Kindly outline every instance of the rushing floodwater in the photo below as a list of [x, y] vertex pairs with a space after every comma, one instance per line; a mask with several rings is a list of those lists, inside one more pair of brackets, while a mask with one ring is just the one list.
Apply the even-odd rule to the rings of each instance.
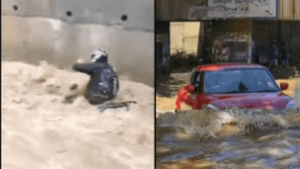
[[[157, 150], [156, 154], [157, 164], [157, 168], [200, 168], [204, 167], [221, 168], [289, 168], [293, 169], [300, 168], [300, 113], [294, 112], [255, 110], [232, 110], [210, 112], [206, 111], [195, 111], [181, 112], [177, 114], [171, 113], [166, 113], [159, 116], [156, 126], [156, 144]], [[168, 97], [174, 96], [180, 87], [189, 80], [189, 73], [173, 73], [170, 77], [160, 78], [157, 79], [156, 91], [158, 96]], [[298, 86], [295, 95], [296, 99], [299, 105], [299, 99], [297, 99], [300, 94]]]

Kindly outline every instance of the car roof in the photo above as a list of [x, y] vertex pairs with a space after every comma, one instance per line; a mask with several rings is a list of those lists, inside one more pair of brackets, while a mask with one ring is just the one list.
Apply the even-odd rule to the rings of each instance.
[[215, 71], [228, 69], [232, 69], [255, 68], [266, 68], [263, 66], [255, 64], [239, 63], [221, 63], [219, 64], [213, 64], [201, 65], [195, 68], [194, 69], [194, 70], [203, 71]]

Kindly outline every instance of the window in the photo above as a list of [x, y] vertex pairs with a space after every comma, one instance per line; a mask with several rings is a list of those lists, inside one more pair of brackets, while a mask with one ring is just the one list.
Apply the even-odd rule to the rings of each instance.
[[268, 72], [264, 69], [241, 69], [237, 70], [235, 69], [233, 70], [229, 70], [210, 72], [205, 72], [204, 79], [205, 83], [204, 92], [208, 94], [215, 94], [236, 93], [249, 93], [272, 92], [278, 92], [279, 89], [274, 81]]
[[196, 71], [192, 72], [190, 80], [191, 86], [192, 84], [195, 88], [195, 92], [197, 92], [201, 93], [203, 90], [202, 91], [203, 87], [202, 83], [203, 79], [202, 81], [203, 75], [203, 73], [199, 71]]

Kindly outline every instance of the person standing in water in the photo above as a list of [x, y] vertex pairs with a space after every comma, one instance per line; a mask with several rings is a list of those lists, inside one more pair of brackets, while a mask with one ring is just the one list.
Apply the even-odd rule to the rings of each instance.
[[88, 100], [89, 100], [90, 104], [100, 104], [110, 100], [113, 100], [117, 94], [119, 89], [119, 80], [117, 74], [113, 69], [108, 63], [108, 54], [104, 51], [100, 49], [99, 49], [92, 53], [91, 56], [91, 63], [77, 63], [73, 65], [73, 70], [84, 73], [90, 75], [90, 80], [88, 84], [87, 89], [85, 96]]
[[282, 49], [283, 47], [282, 52], [282, 64], [284, 67], [288, 67], [289, 65], [290, 54], [290, 50], [288, 46], [285, 42], [282, 42]]
[[275, 77], [276, 74], [277, 69], [278, 71], [278, 63], [279, 51], [275, 40], [274, 39], [271, 43], [271, 52], [269, 60], [269, 65], [271, 72]]

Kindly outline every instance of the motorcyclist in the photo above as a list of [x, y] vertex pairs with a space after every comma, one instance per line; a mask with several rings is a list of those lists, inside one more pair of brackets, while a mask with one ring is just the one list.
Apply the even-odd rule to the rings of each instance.
[[92, 104], [100, 104], [106, 101], [112, 100], [117, 94], [119, 89], [119, 82], [118, 77], [116, 73], [113, 69], [108, 63], [108, 54], [104, 51], [100, 49], [99, 49], [92, 53], [91, 56], [91, 63], [77, 63], [73, 65], [73, 70], [74, 70], [91, 75], [90, 76], [90, 80], [88, 84], [87, 89], [85, 96], [89, 101]]

